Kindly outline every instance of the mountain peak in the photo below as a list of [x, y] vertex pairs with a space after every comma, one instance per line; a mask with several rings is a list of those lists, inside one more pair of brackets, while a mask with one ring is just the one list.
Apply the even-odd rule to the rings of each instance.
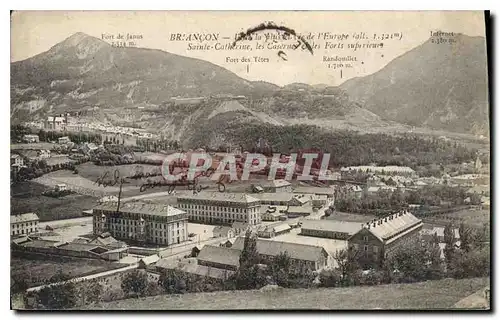
[[82, 32], [77, 32], [72, 35], [64, 40], [59, 44], [63, 44], [65, 46], [75, 46], [84, 41], [91, 42], [99, 42], [99, 43], [103, 42], [103, 41], [95, 37], [89, 35]]
[[49, 54], [54, 55], [57, 57], [62, 56], [66, 56], [76, 54], [80, 60], [81, 59], [93, 55], [102, 49], [107, 47], [111, 47], [111, 45], [104, 41], [100, 39], [86, 34], [82, 32], [77, 32], [54, 46], [49, 50]]

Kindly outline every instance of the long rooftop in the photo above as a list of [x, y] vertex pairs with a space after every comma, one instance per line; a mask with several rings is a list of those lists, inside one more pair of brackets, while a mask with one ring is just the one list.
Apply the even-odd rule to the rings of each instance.
[[388, 240], [394, 236], [406, 230], [409, 230], [415, 227], [422, 225], [422, 221], [409, 212], [403, 211], [404, 212], [395, 213], [380, 219], [377, 219], [366, 224], [366, 226], [370, 231], [373, 234], [380, 239], [384, 241]]
[[250, 203], [259, 202], [260, 200], [252, 196], [248, 195], [244, 193], [214, 192], [201, 192], [197, 194], [186, 194], [178, 196], [178, 200], [195, 200], [216, 201], [232, 203]]
[[[185, 214], [185, 212], [179, 209], [173, 207], [169, 205], [163, 205], [151, 203], [142, 202], [138, 201], [131, 201], [122, 203], [121, 202], [120, 208], [120, 212], [124, 212], [142, 214], [152, 215], [159, 216], [174, 216], [178, 215]], [[106, 202], [95, 207], [94, 210], [101, 210], [116, 211], [117, 207], [117, 204], [113, 202]]]
[[[323, 247], [317, 246], [293, 243], [276, 241], [272, 240], [257, 239], [257, 253], [270, 256], [276, 256], [281, 253], [285, 252], [293, 259], [303, 260], [308, 261], [312, 261], [316, 262], [321, 258], [323, 251], [325, 251]], [[244, 244], [244, 237], [238, 237], [232, 247], [233, 249], [243, 250]]]
[[30, 212], [32, 213], [28, 213], [13, 215], [10, 216], [10, 222], [11, 224], [16, 223], [20, 223], [36, 221], [40, 220], [36, 213]]
[[350, 222], [331, 220], [312, 220], [306, 219], [302, 221], [301, 229], [323, 231], [329, 231], [333, 232], [346, 233], [351, 235], [357, 233], [361, 228], [361, 224], [357, 222]]

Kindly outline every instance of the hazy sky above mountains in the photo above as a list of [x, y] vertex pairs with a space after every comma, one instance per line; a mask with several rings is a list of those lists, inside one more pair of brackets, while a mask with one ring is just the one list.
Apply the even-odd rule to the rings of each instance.
[[[386, 12], [369, 11], [365, 12], [247, 12], [149, 12], [145, 11], [131, 12], [114, 12], [104, 11], [98, 12], [58, 11], [32, 12], [14, 12], [11, 17], [11, 61], [19, 61], [43, 52], [77, 32], [82, 32], [100, 39], [103, 34], [127, 34], [142, 35], [142, 39], [136, 41], [138, 47], [153, 48], [190, 57], [202, 59], [224, 67], [249, 80], [263, 80], [282, 85], [297, 82], [312, 84], [323, 83], [333, 85], [337, 85], [350, 78], [370, 74], [379, 70], [393, 59], [429, 39], [431, 31], [438, 31], [461, 33], [471, 36], [485, 36], [484, 12], [458, 11], [432, 12], [428, 11]], [[316, 36], [320, 33], [329, 32], [333, 34], [345, 33], [350, 35], [348, 40], [341, 41], [345, 44], [343, 49], [324, 49], [325, 42], [330, 40], [311, 40], [322, 47], [313, 51], [314, 55], [302, 50], [285, 50], [289, 61], [284, 61], [277, 56], [276, 51], [268, 50], [256, 51], [254, 43], [267, 44], [263, 41], [252, 41], [253, 50], [249, 52], [232, 50], [187, 51], [188, 41], [170, 41], [172, 33], [220, 33], [220, 37], [234, 37], [236, 33], [244, 31], [266, 21], [270, 21], [290, 28], [301, 34], [311, 33]], [[357, 43], [352, 37], [353, 32], [365, 32], [371, 43], [384, 42], [384, 48], [359, 50], [346, 49], [347, 43]], [[351, 56], [357, 59], [352, 68], [343, 68], [341, 79], [340, 71], [328, 67], [329, 62], [323, 62], [323, 56]], [[269, 58], [268, 63], [226, 63], [226, 57], [236, 58], [247, 57], [253, 61], [255, 57]], [[371, 41], [374, 34], [402, 34], [401, 40]], [[230, 41], [219, 39], [222, 43]], [[113, 40], [107, 39], [108, 44]]]

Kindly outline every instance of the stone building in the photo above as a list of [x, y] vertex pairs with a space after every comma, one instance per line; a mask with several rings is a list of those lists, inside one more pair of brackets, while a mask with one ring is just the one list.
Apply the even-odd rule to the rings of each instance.
[[224, 247], [219, 246], [205, 245], [201, 250], [197, 257], [198, 264], [204, 266], [222, 269], [228, 270], [237, 271], [239, 267], [239, 262], [241, 251], [235, 249]]
[[417, 218], [409, 212], [404, 211], [398, 213], [392, 214], [381, 219], [376, 219], [367, 223], [362, 225], [362, 228], [348, 239], [348, 245], [350, 249], [357, 250], [360, 263], [365, 268], [369, 268], [379, 263], [381, 258], [390, 256], [397, 248], [406, 243], [417, 240], [423, 225], [422, 220]]
[[171, 206], [152, 204], [140, 202], [130, 202], [122, 203], [118, 213], [116, 203], [110, 202], [106, 202], [93, 209], [93, 226], [94, 234], [100, 234], [107, 231], [114, 237], [121, 240], [129, 240], [166, 246], [187, 241], [188, 237], [188, 220], [185, 212]]
[[[257, 241], [256, 249], [260, 259], [265, 264], [270, 262], [277, 256], [282, 253], [286, 253], [290, 257], [291, 269], [298, 272], [305, 272], [309, 270], [313, 271], [321, 269], [327, 266], [329, 255], [323, 247], [319, 246], [293, 243], [262, 239], [258, 238]], [[232, 249], [243, 250], [245, 237], [238, 237], [232, 247]]]
[[357, 232], [361, 229], [361, 224], [354, 222], [349, 222], [329, 220], [310, 220], [306, 219], [302, 220], [301, 231], [300, 235], [308, 236], [341, 240], [346, 240]]
[[39, 218], [36, 213], [23, 213], [25, 214], [10, 215], [10, 232], [11, 236], [22, 235], [27, 235], [38, 232], [38, 226]]
[[257, 225], [261, 223], [260, 212], [260, 200], [254, 197], [243, 193], [201, 192], [197, 194], [180, 195], [177, 199], [177, 207], [186, 212], [190, 221], [204, 223], [230, 225], [234, 222], [243, 222], [250, 225]]

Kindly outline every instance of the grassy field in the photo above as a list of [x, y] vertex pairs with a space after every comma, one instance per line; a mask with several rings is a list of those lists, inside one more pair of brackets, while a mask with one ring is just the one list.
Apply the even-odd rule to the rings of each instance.
[[81, 217], [83, 210], [91, 208], [97, 204], [97, 198], [89, 196], [74, 194], [59, 198], [55, 198], [43, 196], [41, 192], [50, 189], [36, 182], [28, 181], [11, 186], [11, 214], [31, 212], [36, 212], [41, 221], [47, 221], [72, 218]]
[[95, 259], [84, 259], [57, 257], [57, 259], [52, 260], [36, 257], [28, 258], [24, 257], [11, 257], [11, 276], [16, 278], [20, 277], [24, 277], [30, 287], [36, 286], [42, 284], [43, 281], [49, 279], [60, 271], [64, 274], [72, 278], [88, 274], [106, 271], [121, 267], [123, 265]]
[[489, 284], [489, 278], [460, 279], [448, 279], [411, 284], [400, 284], [346, 288], [290, 289], [280, 289], [269, 291], [236, 291], [174, 295], [165, 295], [136, 299], [130, 299], [105, 303], [95, 306], [87, 306], [88, 309], [115, 310], [221, 310], [248, 309], [314, 309], [318, 310], [355, 309], [451, 309], [455, 303]]
[[45, 142], [41, 142], [39, 143], [25, 143], [15, 144], [11, 144], [11, 150], [19, 150], [38, 149], [45, 149], [50, 150], [54, 148], [58, 144], [54, 144]]

